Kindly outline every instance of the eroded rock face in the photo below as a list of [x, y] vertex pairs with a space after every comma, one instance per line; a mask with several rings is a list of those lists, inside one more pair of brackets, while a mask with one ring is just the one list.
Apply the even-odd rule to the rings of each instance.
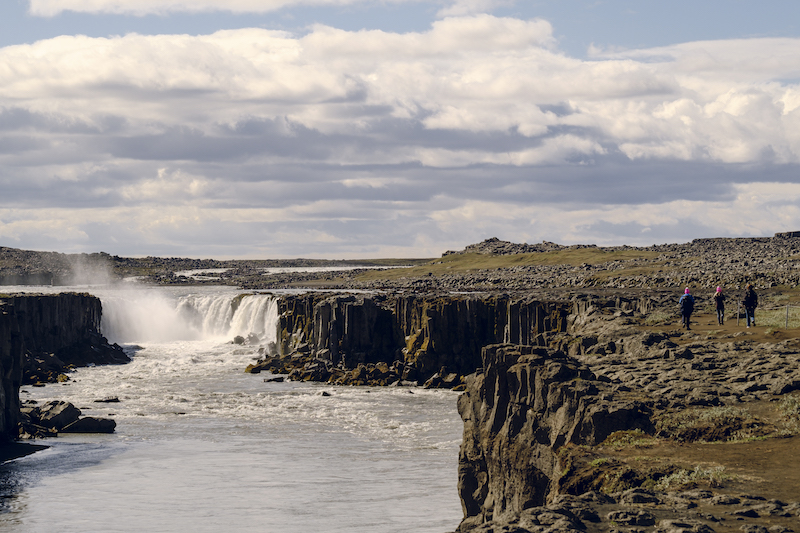
[[18, 393], [22, 378], [22, 369], [24, 349], [18, 323], [10, 306], [4, 305], [0, 301], [0, 443], [11, 441], [17, 437], [17, 426], [19, 421], [20, 403]]
[[130, 360], [119, 346], [110, 344], [100, 333], [102, 307], [99, 299], [88, 294], [62, 293], [58, 294], [21, 294], [8, 296], [1, 299], [15, 316], [24, 347], [25, 357], [23, 364], [23, 383], [53, 382], [70, 367], [85, 366], [89, 364], [125, 364]]
[[562, 467], [557, 451], [567, 443], [595, 445], [615, 431], [638, 428], [648, 432], [654, 431], [647, 407], [634, 399], [611, 395], [608, 384], [597, 379], [586, 366], [558, 351], [541, 347], [503, 344], [484, 347], [482, 352], [483, 370], [468, 378], [467, 391], [459, 397], [458, 408], [464, 423], [464, 434], [459, 459], [459, 492], [465, 517], [458, 531], [468, 531], [486, 522], [507, 516], [515, 516], [529, 508], [543, 505], [555, 496]]
[[480, 353], [483, 346], [503, 342], [519, 344], [537, 344], [543, 334], [567, 331], [568, 318], [573, 306], [570, 302], [542, 301], [530, 298], [513, 298], [508, 296], [472, 295], [429, 296], [411, 295], [332, 295], [324, 292], [282, 297], [279, 303], [279, 355], [306, 354], [309, 359], [323, 359], [345, 368], [354, 368], [360, 365], [400, 362], [413, 368], [422, 381], [445, 368], [449, 373], [468, 375], [482, 365]]
[[118, 346], [109, 344], [100, 334], [101, 304], [99, 298], [86, 294], [61, 293], [49, 295], [35, 294], [13, 295], [0, 298], [0, 442], [17, 439], [20, 416], [19, 387], [25, 382], [26, 372], [30, 381], [53, 381], [71, 365], [124, 363], [130, 360]]

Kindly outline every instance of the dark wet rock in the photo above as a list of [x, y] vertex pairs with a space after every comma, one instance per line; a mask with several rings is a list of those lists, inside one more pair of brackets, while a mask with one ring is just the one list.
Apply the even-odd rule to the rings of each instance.
[[64, 433], [113, 433], [117, 424], [114, 420], [101, 418], [89, 417], [83, 417], [63, 427], [60, 431]]
[[109, 398], [97, 399], [99, 400], [94, 400], [95, 403], [120, 403], [120, 399], [117, 397], [107, 397]]
[[59, 401], [50, 401], [41, 406], [29, 405], [24, 406], [21, 410], [22, 417], [20, 435], [26, 438], [40, 438], [56, 436], [59, 432], [70, 433], [112, 433], [117, 425], [113, 420], [93, 417], [81, 417], [81, 410], [69, 402]]
[[22, 380], [22, 369], [24, 358], [24, 345], [17, 318], [12, 307], [0, 303], [0, 444], [13, 441], [17, 438], [20, 418], [20, 409], [19, 390]]
[[50, 428], [55, 429], [59, 431], [68, 425], [78, 420], [82, 412], [72, 404], [68, 402], [60, 401], [51, 401], [38, 408], [32, 408], [30, 415], [41, 425]]
[[407, 367], [401, 379], [425, 381], [446, 366], [448, 375], [439, 375], [443, 382], [459, 384], [462, 376], [474, 372], [480, 365], [481, 347], [500, 342], [530, 344], [543, 332], [566, 331], [568, 315], [573, 306], [568, 302], [552, 302], [531, 298], [513, 298], [509, 296], [471, 295], [428, 296], [415, 294], [365, 295], [332, 295], [328, 293], [309, 293], [282, 297], [279, 301], [280, 318], [278, 351], [282, 355], [294, 353], [310, 353], [328, 360], [335, 366], [353, 370], [358, 365], [401, 362]]
[[66, 374], [73, 368], [100, 364], [125, 364], [131, 360], [118, 345], [109, 343], [100, 333], [100, 323], [102, 312], [100, 299], [87, 294], [62, 293], [58, 294], [23, 294], [4, 296], [0, 299], [16, 318], [24, 348], [23, 371], [23, 384], [48, 383], [67, 380]]

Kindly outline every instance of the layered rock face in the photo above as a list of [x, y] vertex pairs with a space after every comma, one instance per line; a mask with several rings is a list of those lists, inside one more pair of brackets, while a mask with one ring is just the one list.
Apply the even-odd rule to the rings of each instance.
[[20, 412], [19, 389], [22, 378], [22, 367], [24, 356], [24, 350], [18, 322], [12, 307], [0, 302], [0, 443], [11, 441], [16, 438]]
[[59, 294], [26, 294], [14, 295], [0, 299], [10, 307], [16, 317], [24, 347], [23, 381], [27, 383], [55, 381], [59, 375], [71, 366], [85, 366], [89, 364], [123, 364], [130, 361], [119, 346], [112, 345], [99, 333], [102, 310], [100, 299], [88, 294], [63, 293]]
[[109, 344], [99, 331], [101, 315], [101, 303], [99, 299], [87, 294], [64, 293], [49, 295], [28, 294], [0, 297], [0, 386], [0, 439], [7, 441], [17, 438], [20, 415], [19, 390], [25, 374], [38, 380], [51, 377], [50, 374], [62, 372], [69, 366], [82, 366], [90, 363], [99, 364], [125, 363], [130, 360], [118, 346]]
[[583, 365], [559, 351], [541, 347], [510, 345], [486, 346], [482, 352], [483, 369], [468, 378], [467, 391], [459, 397], [458, 408], [464, 422], [464, 435], [459, 458], [459, 492], [465, 517], [458, 531], [468, 531], [486, 522], [516, 515], [529, 508], [544, 505], [557, 494], [560, 474], [564, 469], [557, 451], [566, 444], [598, 444], [614, 431], [638, 428], [648, 432], [653, 430], [647, 406], [633, 399], [612, 395], [609, 384], [598, 379]]
[[574, 306], [569, 302], [552, 302], [501, 296], [453, 295], [444, 297], [412, 295], [334, 295], [322, 293], [310, 293], [301, 295], [282, 297], [279, 303], [279, 354], [303, 353], [349, 368], [362, 364], [401, 361], [415, 369], [423, 379], [445, 367], [450, 371], [463, 375], [471, 373], [482, 364], [480, 353], [483, 346], [496, 343], [537, 344], [537, 337], [549, 332], [567, 331], [569, 313]]

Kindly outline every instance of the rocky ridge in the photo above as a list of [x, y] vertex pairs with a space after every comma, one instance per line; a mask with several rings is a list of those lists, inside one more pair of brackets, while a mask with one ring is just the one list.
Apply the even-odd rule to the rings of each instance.
[[[464, 250], [445, 252], [440, 260], [407, 260], [407, 264], [419, 265], [417, 269], [387, 269], [376, 275], [374, 270], [350, 269], [354, 266], [387, 263], [374, 261], [284, 260], [228, 260], [147, 257], [128, 258], [104, 254], [63, 254], [27, 251], [0, 247], [0, 283], [65, 284], [80, 279], [113, 281], [136, 276], [146, 282], [160, 284], [229, 284], [252, 290], [298, 287], [373, 290], [411, 290], [417, 292], [458, 291], [523, 291], [550, 288], [594, 288], [617, 289], [677, 288], [685, 286], [743, 288], [745, 283], [752, 282], [760, 288], [800, 286], [800, 232], [786, 232], [770, 237], [740, 238], [702, 238], [687, 243], [663, 244], [641, 247], [626, 246], [560, 245], [555, 243], [519, 244], [493, 238], [468, 246]], [[474, 257], [526, 257], [538, 259], [532, 263], [520, 262], [494, 268], [447, 269], [451, 259]], [[308, 267], [337, 265], [348, 269], [332, 272], [264, 272], [267, 267]], [[181, 275], [182, 270], [225, 269], [207, 280]], [[396, 260], [393, 264], [402, 265], [404, 261]]]

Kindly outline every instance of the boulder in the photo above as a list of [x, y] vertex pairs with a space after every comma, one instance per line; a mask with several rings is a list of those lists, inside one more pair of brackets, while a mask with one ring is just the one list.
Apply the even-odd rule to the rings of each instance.
[[82, 412], [72, 404], [64, 401], [50, 401], [36, 411], [32, 416], [39, 425], [60, 431], [65, 427], [77, 421]]
[[109, 419], [90, 417], [84, 417], [75, 421], [61, 429], [61, 433], [113, 433], [116, 426], [116, 421]]

